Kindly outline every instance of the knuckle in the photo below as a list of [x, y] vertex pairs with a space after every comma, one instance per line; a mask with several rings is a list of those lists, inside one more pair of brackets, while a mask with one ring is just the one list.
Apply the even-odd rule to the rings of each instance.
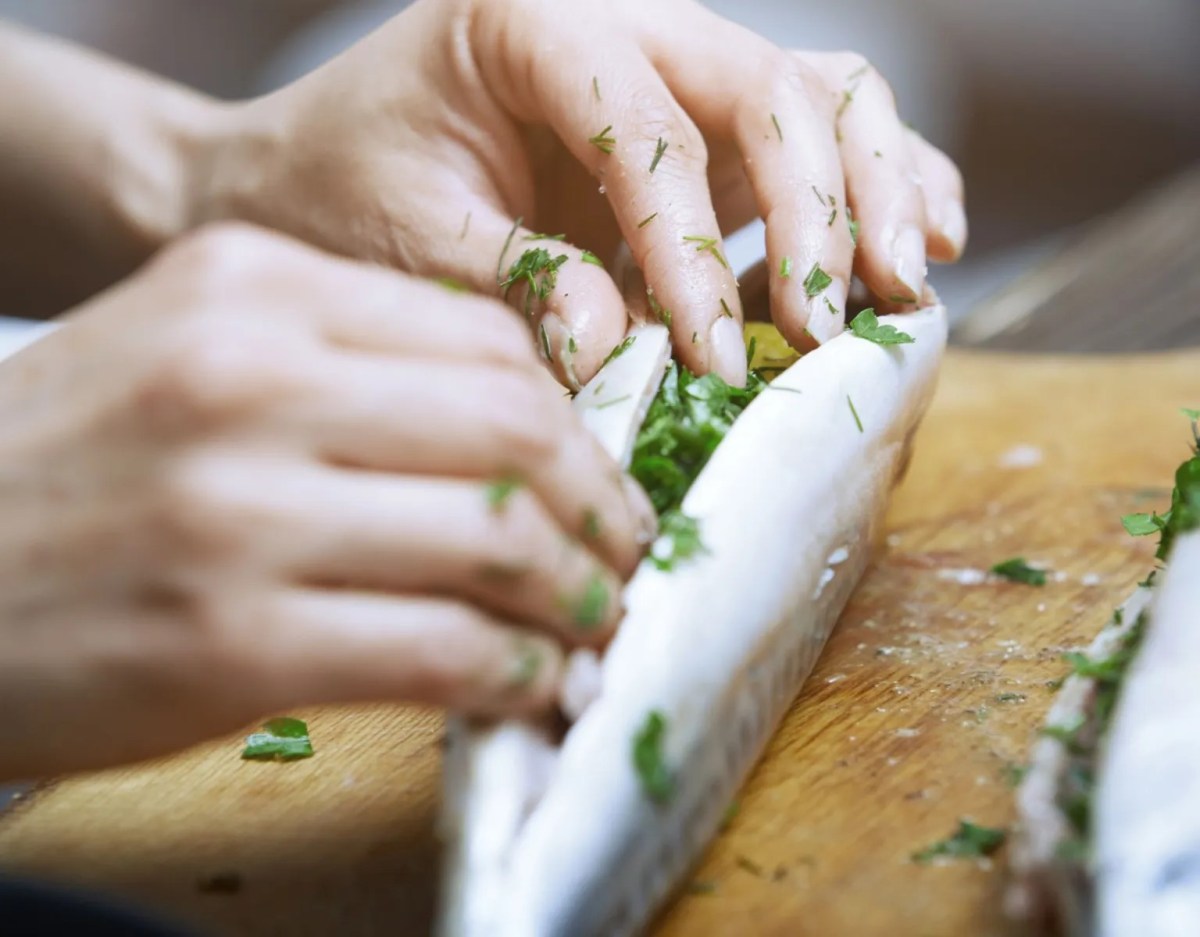
[[499, 360], [522, 364], [535, 364], [537, 359], [527, 326], [511, 307], [498, 301], [480, 299], [483, 314], [478, 319], [478, 328], [476, 334], [484, 350]]
[[549, 558], [555, 557], [556, 545], [553, 526], [537, 499], [531, 492], [522, 488], [514, 493], [501, 512], [492, 512], [485, 533], [491, 534], [480, 539], [478, 547], [483, 554], [484, 566], [517, 570], [529, 570], [544, 568]]
[[185, 237], [168, 250], [169, 259], [189, 272], [200, 285], [207, 286], [241, 281], [252, 272], [279, 255], [283, 240], [261, 229], [241, 222], [218, 222], [203, 226]]
[[482, 407], [480, 414], [484, 431], [490, 439], [495, 451], [509, 454], [515, 463], [514, 468], [529, 468], [555, 452], [563, 422], [561, 400], [549, 397], [549, 380], [534, 373], [506, 371], [490, 380], [487, 394], [481, 395]]
[[175, 459], [164, 469], [150, 498], [152, 520], [167, 557], [175, 556], [184, 564], [199, 560], [236, 562], [247, 554], [256, 526], [247, 516], [244, 496], [237, 493], [239, 471], [219, 456], [196, 452]]

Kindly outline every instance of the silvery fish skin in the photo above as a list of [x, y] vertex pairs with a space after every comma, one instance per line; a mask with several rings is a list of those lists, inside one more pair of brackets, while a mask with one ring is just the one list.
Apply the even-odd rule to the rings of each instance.
[[1145, 637], [1123, 685], [1100, 767], [1095, 803], [1096, 933], [1101, 937], [1189, 937], [1200, 934], [1200, 713], [1200, 531], [1176, 537], [1165, 572], [1159, 575]]
[[[943, 308], [883, 319], [912, 335], [915, 343], [885, 348], [844, 333], [790, 367], [744, 411], [687, 494], [682, 509], [698, 521], [707, 552], [665, 573], [644, 562], [625, 591], [626, 618], [600, 666], [600, 689], [560, 742], [549, 724], [513, 723], [479, 728], [455, 721], [450, 734], [443, 819], [446, 856], [439, 933], [446, 937], [618, 937], [641, 932], [719, 828], [724, 813], [810, 671], [865, 566], [892, 488], [907, 463], [911, 440], [932, 394], [947, 334]], [[604, 368], [576, 400], [588, 422], [601, 384], [612, 400], [631, 393], [625, 424], [604, 416], [602, 444], [624, 460], [661, 376], [666, 330], [647, 325], [629, 350]], [[631, 745], [652, 711], [665, 716], [664, 755], [676, 781], [672, 798], [659, 805], [648, 799], [634, 770]]]

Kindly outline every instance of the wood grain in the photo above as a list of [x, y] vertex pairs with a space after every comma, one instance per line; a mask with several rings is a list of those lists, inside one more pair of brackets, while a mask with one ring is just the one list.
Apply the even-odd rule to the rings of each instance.
[[[999, 914], [1003, 862], [919, 866], [909, 854], [951, 832], [960, 815], [998, 826], [1013, 819], [1007, 771], [1020, 760], [1052, 694], [1045, 684], [1063, 673], [1062, 650], [1086, 642], [1151, 564], [1151, 544], [1124, 535], [1119, 515], [1163, 505], [1173, 469], [1186, 453], [1187, 428], [1178, 408], [1200, 405], [1200, 353], [1117, 359], [1022, 358], [958, 351], [950, 357], [909, 473], [890, 514], [890, 537], [852, 601], [824, 657], [742, 795], [740, 811], [694, 872], [698, 892], [682, 894], [655, 927], [661, 937], [714, 937], [728, 934], [1001, 937], [1021, 933]], [[162, 762], [71, 779], [37, 793], [0, 819], [0, 868], [119, 891], [225, 935], [427, 934], [438, 868], [434, 830], [440, 734], [438, 717], [402, 706], [308, 713], [319, 755], [310, 761], [281, 765], [240, 762], [238, 739], [222, 740]], [[1044, 589], [981, 578], [979, 571], [1018, 554], [1055, 571]]]

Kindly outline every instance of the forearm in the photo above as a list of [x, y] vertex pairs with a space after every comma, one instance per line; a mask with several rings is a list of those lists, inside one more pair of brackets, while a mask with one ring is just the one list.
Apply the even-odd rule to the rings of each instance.
[[77, 48], [0, 23], [0, 313], [33, 316], [51, 315], [129, 272], [162, 244], [189, 226], [193, 197], [223, 107], [186, 89]]

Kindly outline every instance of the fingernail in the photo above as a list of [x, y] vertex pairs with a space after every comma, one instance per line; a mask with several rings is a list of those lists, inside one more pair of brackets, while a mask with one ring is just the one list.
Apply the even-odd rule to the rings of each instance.
[[957, 201], [950, 201], [943, 208], [941, 222], [941, 233], [954, 247], [957, 252], [961, 253], [965, 246], [967, 235], [967, 221], [964, 209], [961, 203]]
[[840, 280], [834, 279], [821, 295], [810, 300], [807, 327], [809, 333], [817, 342], [822, 344], [844, 331], [844, 317], [847, 293], [847, 285]]
[[744, 387], [747, 371], [747, 352], [741, 326], [736, 319], [726, 316], [720, 316], [709, 329], [709, 367], [733, 387]]
[[627, 503], [635, 520], [635, 539], [639, 546], [645, 547], [654, 541], [658, 534], [658, 518], [652, 503], [640, 484], [629, 475], [622, 473], [621, 478]]
[[905, 227], [898, 234], [892, 243], [892, 259], [897, 280], [907, 288], [909, 296], [914, 299], [920, 296], [924, 283], [926, 268], [925, 239], [922, 233], [915, 227]]
[[574, 356], [578, 349], [577, 341], [572, 332], [557, 315], [548, 314], [542, 317], [538, 330], [539, 352], [553, 365], [557, 365], [557, 369], [568, 387], [577, 393], [581, 387], [574, 365]]

